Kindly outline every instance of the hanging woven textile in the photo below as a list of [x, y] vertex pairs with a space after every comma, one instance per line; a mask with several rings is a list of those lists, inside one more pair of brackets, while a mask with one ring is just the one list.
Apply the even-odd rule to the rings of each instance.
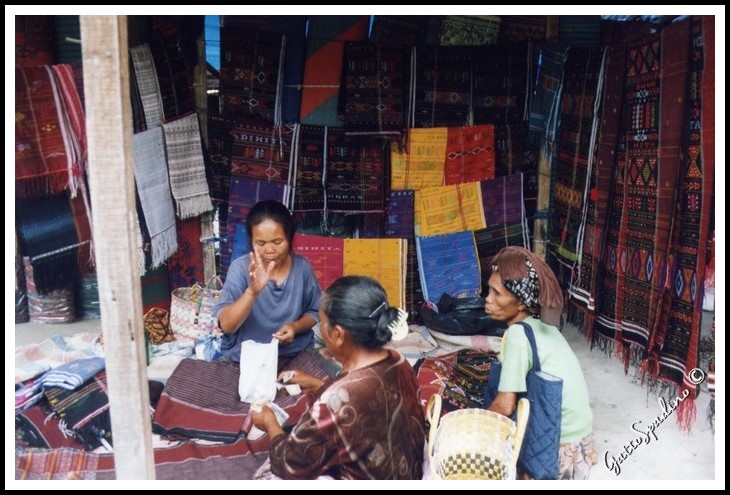
[[195, 217], [212, 210], [212, 206], [206, 181], [199, 123], [197, 113], [189, 115], [167, 123], [163, 124], [171, 190], [176, 203], [177, 215], [180, 219]]

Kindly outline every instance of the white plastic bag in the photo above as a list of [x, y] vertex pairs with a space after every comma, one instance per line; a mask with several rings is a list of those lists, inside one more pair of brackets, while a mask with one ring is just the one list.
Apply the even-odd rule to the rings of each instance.
[[271, 343], [259, 343], [249, 340], [243, 341], [241, 345], [239, 392], [241, 402], [252, 403], [260, 399], [265, 399], [273, 402], [277, 391], [276, 383], [277, 377], [278, 351], [278, 340], [273, 338]]

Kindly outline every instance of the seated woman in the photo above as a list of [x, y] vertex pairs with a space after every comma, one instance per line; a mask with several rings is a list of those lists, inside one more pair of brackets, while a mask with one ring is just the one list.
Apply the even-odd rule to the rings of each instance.
[[289, 435], [285, 435], [271, 410], [265, 406], [260, 413], [251, 412], [253, 424], [270, 434], [270, 467], [272, 475], [287, 479], [310, 479], [322, 476], [330, 476], [337, 479], [421, 479], [425, 431], [425, 421], [419, 399], [419, 392], [415, 373], [407, 361], [395, 351], [382, 348], [395, 333], [402, 337], [407, 333], [406, 313], [388, 305], [384, 289], [373, 279], [360, 276], [346, 276], [334, 282], [325, 292], [319, 312], [323, 339], [329, 352], [343, 365], [343, 371], [336, 379], [328, 383], [298, 371], [291, 380], [313, 396], [313, 403]]
[[212, 311], [218, 318], [218, 325], [224, 333], [221, 345], [223, 357], [235, 362], [240, 361], [241, 341], [252, 340], [262, 343], [270, 342], [272, 338], [279, 339], [279, 356], [293, 356], [305, 348], [312, 346], [313, 336], [312, 327], [317, 324], [321, 290], [307, 258], [291, 252], [295, 226], [292, 215], [284, 205], [274, 200], [266, 200], [253, 205], [247, 217], [246, 228], [254, 251], [233, 261], [229, 269], [220, 299]]
[[497, 396], [488, 409], [510, 417], [514, 411], [518, 398], [517, 394], [526, 391], [526, 376], [532, 365], [532, 355], [531, 346], [522, 327], [515, 323], [523, 321], [532, 326], [542, 370], [563, 380], [559, 468], [560, 479], [587, 479], [591, 467], [598, 461], [593, 446], [592, 417], [587, 386], [577, 358], [558, 328], [563, 302], [561, 289], [555, 276], [549, 267], [533, 253], [521, 247], [508, 247], [501, 250], [492, 260], [492, 273], [489, 279], [489, 292], [486, 298], [485, 310], [493, 319], [506, 322], [510, 326], [504, 334], [500, 359], [502, 366]]

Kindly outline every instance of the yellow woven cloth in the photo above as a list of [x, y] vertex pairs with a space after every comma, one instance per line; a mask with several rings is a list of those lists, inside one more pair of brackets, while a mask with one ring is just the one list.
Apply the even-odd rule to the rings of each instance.
[[386, 292], [389, 304], [401, 308], [405, 308], [405, 289], [407, 254], [407, 239], [344, 239], [344, 266], [343, 275], [362, 275], [372, 277], [382, 285]]
[[468, 183], [422, 189], [415, 192], [414, 211], [415, 218], [414, 222], [415, 234], [419, 236], [427, 236], [471, 230], [470, 231], [487, 228], [482, 201], [481, 187], [479, 182]]
[[405, 150], [401, 150], [398, 143], [393, 143], [391, 150], [391, 190], [418, 190], [423, 188], [443, 185], [448, 132], [447, 128], [443, 128], [421, 129], [410, 129], [408, 135], [408, 143]]

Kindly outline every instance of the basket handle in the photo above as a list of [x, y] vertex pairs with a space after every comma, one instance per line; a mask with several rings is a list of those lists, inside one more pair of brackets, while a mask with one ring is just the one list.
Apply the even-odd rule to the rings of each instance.
[[526, 398], [521, 398], [518, 403], [517, 408], [517, 413], [516, 432], [514, 438], [514, 443], [515, 461], [519, 455], [530, 413], [530, 401]]
[[442, 397], [437, 393], [430, 397], [427, 405], [426, 414], [426, 418], [430, 424], [428, 444], [428, 449], [429, 459], [433, 459], [436, 435], [442, 407]]

